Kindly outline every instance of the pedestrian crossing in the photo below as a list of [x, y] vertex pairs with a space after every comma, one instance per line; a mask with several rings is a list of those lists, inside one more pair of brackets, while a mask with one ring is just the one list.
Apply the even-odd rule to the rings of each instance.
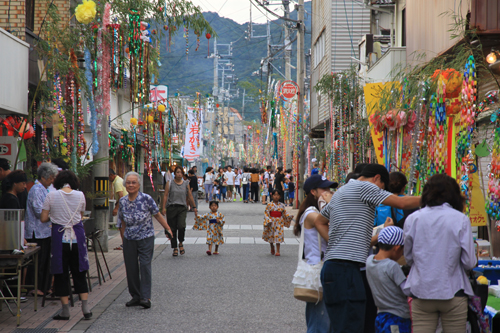
[[[264, 241], [261, 237], [245, 237], [224, 237], [225, 244], [246, 244], [263, 245], [268, 243]], [[226, 225], [222, 228], [225, 230], [258, 231], [263, 231], [263, 227], [262, 223], [257, 225]], [[192, 245], [197, 244], [206, 244], [206, 237], [203, 231], [200, 232], [204, 235], [201, 237], [185, 237], [184, 244], [188, 244]], [[170, 244], [170, 241], [166, 237], [163, 232], [159, 232], [155, 241], [156, 245]], [[299, 245], [299, 239], [295, 237], [285, 237], [283, 245]], [[186, 225], [186, 231], [188, 232], [193, 229], [193, 225]], [[293, 228], [285, 228], [285, 231], [291, 231]]]

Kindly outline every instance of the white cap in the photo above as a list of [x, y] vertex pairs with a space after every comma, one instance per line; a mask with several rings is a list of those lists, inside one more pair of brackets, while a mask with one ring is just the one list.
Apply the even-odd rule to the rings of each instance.
[[311, 162], [315, 163], [316, 161], [317, 163], [317, 159], [316, 158], [312, 158]]

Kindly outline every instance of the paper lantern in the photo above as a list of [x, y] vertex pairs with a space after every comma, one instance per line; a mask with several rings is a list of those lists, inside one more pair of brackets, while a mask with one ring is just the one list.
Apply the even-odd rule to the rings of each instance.
[[206, 37], [208, 41], [208, 56], [210, 56], [209, 43], [210, 37], [211, 39], [211, 35], [210, 33], [206, 33]]

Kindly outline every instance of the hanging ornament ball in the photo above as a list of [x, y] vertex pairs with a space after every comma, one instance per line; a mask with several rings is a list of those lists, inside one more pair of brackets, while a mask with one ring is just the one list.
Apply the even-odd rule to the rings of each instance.
[[145, 123], [141, 120], [139, 120], [138, 123], [139, 126], [143, 126], [144, 124]]
[[92, 22], [92, 21], [96, 15], [96, 4], [95, 2], [91, 0], [87, 1], [88, 0], [83, 0], [82, 4], [80, 4], [76, 7], [75, 12], [75, 16], [78, 21], [79, 22], [85, 24]]
[[127, 48], [129, 47], [125, 48], [125, 51], [128, 55], [129, 51], [129, 48]]
[[148, 115], [148, 123], [150, 123], [150, 124], [154, 122], [154, 117], [150, 115], [149, 117]]
[[165, 105], [161, 104], [157, 106], [159, 107], [157, 108], [159, 112], [164, 112], [166, 109]]
[[260, 132], [260, 130], [255, 131], [257, 132], [258, 135]]
[[156, 29], [153, 29], [152, 32], [153, 35], [156, 35], [157, 33]]
[[217, 109], [219, 107], [219, 103], [217, 103], [216, 105]]
[[179, 94], [177, 92], [173, 95], [176, 97], [178, 97]]
[[130, 121], [131, 124], [135, 126], [135, 124], [136, 126], [138, 122], [136, 118], [131, 118]]
[[163, 7], [159, 6], [161, 7], [158, 7], [158, 12], [162, 13], [161, 12], [163, 11]]
[[169, 28], [168, 25], [164, 25], [164, 30], [167, 31], [168, 31]]
[[206, 33], [206, 38], [209, 39], [211, 38], [211, 34], [210, 33]]

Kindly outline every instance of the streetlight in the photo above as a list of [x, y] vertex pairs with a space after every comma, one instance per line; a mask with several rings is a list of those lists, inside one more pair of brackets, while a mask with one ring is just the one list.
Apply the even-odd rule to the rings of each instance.
[[489, 64], [492, 64], [496, 62], [497, 61], [497, 57], [498, 51], [492, 49], [490, 53], [487, 55], [486, 60]]

